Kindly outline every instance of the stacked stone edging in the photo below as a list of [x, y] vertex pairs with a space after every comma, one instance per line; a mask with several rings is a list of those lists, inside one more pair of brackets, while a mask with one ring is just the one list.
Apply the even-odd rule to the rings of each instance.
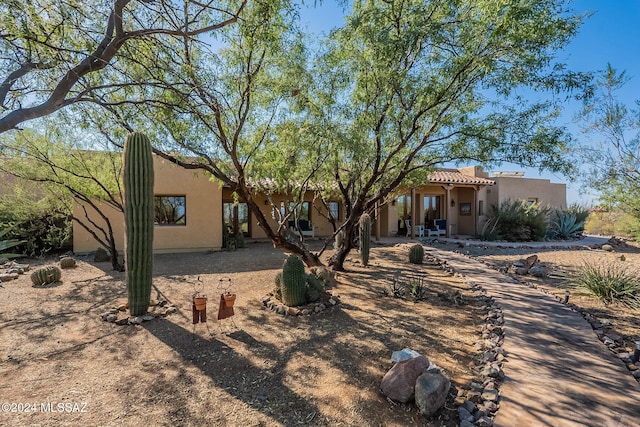
[[478, 293], [484, 304], [485, 316], [483, 325], [480, 331], [480, 338], [475, 344], [477, 355], [471, 367], [475, 379], [471, 382], [469, 390], [459, 390], [455, 401], [460, 419], [460, 427], [493, 427], [493, 419], [499, 409], [500, 399], [499, 387], [502, 383], [505, 375], [503, 369], [505, 358], [503, 349], [504, 337], [504, 317], [501, 306], [491, 297], [486, 295], [486, 291], [479, 285], [458, 272], [444, 260], [444, 261], [430, 255], [431, 261], [469, 285], [472, 291]]

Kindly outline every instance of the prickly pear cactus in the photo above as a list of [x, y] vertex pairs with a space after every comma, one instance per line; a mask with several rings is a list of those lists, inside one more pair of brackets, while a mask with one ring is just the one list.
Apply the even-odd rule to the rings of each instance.
[[152, 154], [150, 141], [144, 134], [135, 132], [129, 135], [125, 141], [123, 158], [124, 172], [124, 189], [125, 201], [124, 205], [125, 221], [125, 252], [126, 274], [129, 307], [131, 315], [136, 316], [145, 315], [149, 306], [152, 282], [153, 252], [152, 254], [154, 223], [154, 195], [153, 190], [154, 176]]
[[304, 304], [306, 301], [306, 276], [303, 262], [297, 256], [289, 256], [283, 265], [281, 289], [282, 295], [282, 301], [285, 305], [292, 306], [296, 306]]
[[46, 267], [40, 268], [34, 271], [30, 276], [32, 283], [36, 286], [38, 286], [53, 283], [59, 281], [61, 278], [61, 271], [58, 267], [54, 266], [48, 266]]
[[371, 231], [371, 219], [369, 215], [365, 213], [360, 218], [359, 226], [360, 234], [360, 252], [363, 265], [366, 266], [368, 265], [370, 247]]
[[420, 244], [416, 244], [412, 246], [411, 247], [409, 251], [409, 262], [412, 263], [416, 264], [420, 264], [423, 262], [424, 256], [424, 249], [422, 245]]

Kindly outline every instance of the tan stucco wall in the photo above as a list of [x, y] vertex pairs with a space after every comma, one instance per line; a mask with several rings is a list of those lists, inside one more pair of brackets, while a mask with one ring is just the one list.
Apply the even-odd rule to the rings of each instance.
[[[219, 185], [211, 180], [202, 172], [183, 169], [154, 156], [154, 195], [171, 196], [186, 196], [186, 226], [154, 226], [154, 252], [159, 253], [186, 252], [221, 249], [222, 243], [222, 223], [221, 219], [222, 191]], [[74, 222], [73, 231], [74, 252], [84, 253], [95, 250], [98, 245], [89, 233], [80, 226]], [[124, 220], [121, 212], [117, 212], [112, 209], [105, 209], [112, 223], [117, 244], [119, 250], [123, 250], [124, 234]], [[80, 206], [74, 205], [74, 215], [84, 215]], [[89, 210], [90, 217], [100, 222], [99, 216], [93, 211]]]
[[548, 206], [562, 209], [566, 209], [566, 184], [556, 183], [551, 183], [550, 180], [518, 177], [495, 177], [496, 186], [493, 186], [490, 195], [490, 204], [495, 204], [509, 199], [514, 200], [523, 200], [536, 199], [543, 206]]

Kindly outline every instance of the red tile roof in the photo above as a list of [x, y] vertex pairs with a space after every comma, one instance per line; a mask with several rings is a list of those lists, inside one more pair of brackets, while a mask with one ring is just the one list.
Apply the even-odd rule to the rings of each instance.
[[484, 185], [494, 185], [495, 181], [487, 178], [477, 177], [463, 174], [456, 170], [439, 170], [432, 173], [429, 177], [429, 181], [432, 183], [461, 184]]

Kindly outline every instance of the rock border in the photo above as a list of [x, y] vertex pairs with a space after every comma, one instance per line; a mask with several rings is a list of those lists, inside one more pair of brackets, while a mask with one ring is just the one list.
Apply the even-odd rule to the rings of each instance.
[[[127, 304], [117, 307], [111, 308], [100, 314], [101, 319], [106, 322], [122, 326], [129, 325], [140, 325], [144, 322], [150, 321], [157, 318], [164, 317], [177, 312], [178, 308], [174, 304], [170, 304], [165, 300], [157, 302], [152, 301], [150, 305], [154, 311], [148, 313], [142, 316], [133, 316], [119, 317], [120, 314], [125, 312], [129, 309]], [[157, 312], [154, 312], [157, 307], [159, 308]]]
[[284, 304], [279, 300], [275, 296], [273, 293], [269, 293], [259, 299], [262, 305], [268, 309], [278, 314], [286, 316], [304, 316], [318, 314], [326, 310], [339, 305], [340, 300], [338, 295], [331, 295], [327, 302], [322, 302], [309, 304], [299, 307], [291, 307]]
[[484, 323], [479, 332], [480, 338], [474, 345], [477, 352], [476, 358], [470, 367], [474, 376], [468, 390], [459, 390], [454, 402], [458, 407], [458, 413], [460, 420], [460, 427], [492, 427], [494, 418], [500, 406], [500, 397], [499, 388], [504, 378], [503, 364], [505, 360], [503, 345], [505, 336], [503, 327], [504, 317], [501, 306], [495, 302], [494, 298], [486, 295], [486, 291], [477, 283], [472, 281], [449, 265], [446, 261], [429, 254], [427, 260], [453, 275], [468, 285], [471, 290], [483, 301], [485, 314]]
[[[632, 363], [632, 356], [636, 349], [626, 347], [622, 338], [611, 325], [611, 322], [607, 319], [601, 320], [587, 310], [571, 302], [569, 293], [564, 298], [554, 294], [549, 290], [526, 280], [524, 276], [514, 271], [504, 270], [489, 262], [482, 261], [470, 255], [457, 253], [483, 263], [487, 266], [514, 279], [518, 283], [533, 289], [536, 289], [545, 294], [554, 296], [557, 301], [579, 314], [589, 323], [597, 337], [607, 348], [623, 362], [636, 381], [640, 383], [640, 362]], [[591, 250], [601, 248], [596, 248], [586, 247]], [[615, 237], [609, 240], [611, 243]]]

